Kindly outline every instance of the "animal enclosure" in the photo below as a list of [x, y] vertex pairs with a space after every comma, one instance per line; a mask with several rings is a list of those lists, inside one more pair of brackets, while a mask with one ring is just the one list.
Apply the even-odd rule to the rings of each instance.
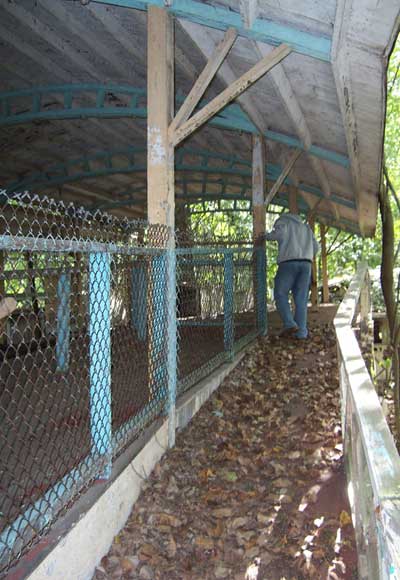
[[169, 229], [137, 220], [120, 219], [99, 212], [93, 213], [53, 200], [26, 195], [9, 197], [1, 222], [1, 264], [0, 281], [2, 296], [16, 299], [16, 309], [2, 320], [0, 354], [1, 396], [1, 520], [0, 559], [2, 569], [6, 569], [27, 547], [41, 538], [61, 512], [94, 481], [110, 475], [113, 461], [141, 432], [174, 403], [176, 375], [178, 396], [232, 355], [266, 326], [261, 314], [265, 305], [265, 254], [262, 248], [175, 247]]

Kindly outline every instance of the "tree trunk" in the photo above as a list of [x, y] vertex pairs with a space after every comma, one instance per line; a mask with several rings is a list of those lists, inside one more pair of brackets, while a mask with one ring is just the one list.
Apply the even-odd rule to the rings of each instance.
[[394, 270], [394, 229], [393, 216], [390, 204], [389, 195], [389, 190], [386, 179], [382, 178], [382, 184], [379, 193], [379, 200], [382, 225], [382, 250], [381, 283], [388, 320], [392, 351], [392, 370], [394, 382], [395, 425], [398, 442], [400, 439], [400, 386], [399, 359], [399, 338], [396, 302], [395, 298], [393, 268]]

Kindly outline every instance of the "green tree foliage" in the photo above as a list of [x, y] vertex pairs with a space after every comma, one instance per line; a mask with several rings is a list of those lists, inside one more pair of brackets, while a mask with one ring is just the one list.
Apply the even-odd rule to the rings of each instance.
[[392, 53], [389, 63], [387, 77], [387, 105], [385, 135], [385, 161], [391, 183], [396, 191], [400, 191], [400, 39], [398, 38]]

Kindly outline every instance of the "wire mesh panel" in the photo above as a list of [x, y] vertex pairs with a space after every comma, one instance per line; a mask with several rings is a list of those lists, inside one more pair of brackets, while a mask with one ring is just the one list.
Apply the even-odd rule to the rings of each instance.
[[39, 540], [65, 508], [95, 480], [109, 478], [114, 458], [162, 413], [169, 415], [169, 441], [173, 443], [177, 363], [176, 345], [179, 334], [179, 387], [182, 392], [222, 362], [230, 359], [237, 348], [260, 330], [257, 320], [265, 292], [263, 262], [252, 247], [190, 247], [174, 250], [174, 241], [168, 228], [115, 217], [99, 212], [93, 213], [43, 197], [15, 194], [9, 198], [2, 193], [2, 212], [0, 216], [0, 464], [0, 574], [9, 568], [28, 547]]
[[194, 248], [179, 248], [178, 253], [178, 307], [179, 353], [178, 376], [180, 391], [184, 391], [222, 362], [231, 358], [235, 351], [258, 333], [255, 306], [257, 300], [254, 293], [260, 277], [264, 272], [260, 267], [260, 261], [256, 259], [257, 254], [252, 247], [246, 248], [216, 248], [196, 247]]
[[5, 570], [34, 542], [42, 536], [65, 506], [95, 479], [109, 477], [112, 459], [152, 421], [166, 405], [168, 341], [166, 249], [170, 238], [166, 227], [149, 226], [143, 222], [123, 220], [99, 213], [93, 214], [47, 199], [23, 194], [4, 201], [0, 224], [0, 411], [2, 419], [0, 430], [0, 463], [1, 475], [0, 498], [0, 569]]

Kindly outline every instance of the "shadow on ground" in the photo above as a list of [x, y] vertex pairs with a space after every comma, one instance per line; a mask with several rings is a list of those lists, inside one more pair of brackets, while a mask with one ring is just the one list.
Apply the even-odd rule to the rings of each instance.
[[250, 564], [260, 558], [260, 567], [253, 567], [254, 576], [247, 576], [250, 580], [332, 579], [357, 578], [354, 534], [349, 513], [342, 456], [336, 346], [332, 325], [325, 323], [314, 327], [309, 341], [282, 340], [273, 335], [251, 345], [242, 361], [184, 431], [178, 435], [176, 447], [168, 452], [152, 473], [124, 529], [115, 539], [109, 554], [103, 558], [93, 577], [97, 580], [126, 578], [182, 580], [223, 578], [244, 580]]

